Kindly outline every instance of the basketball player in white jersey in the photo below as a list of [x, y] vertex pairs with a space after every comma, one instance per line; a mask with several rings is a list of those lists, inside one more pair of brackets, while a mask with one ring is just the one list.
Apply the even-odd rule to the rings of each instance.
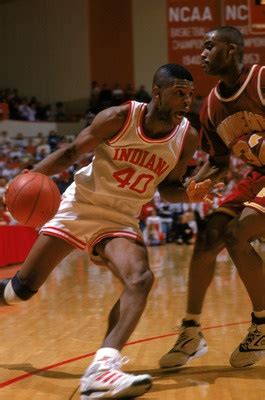
[[153, 275], [149, 267], [147, 252], [137, 218], [143, 205], [151, 200], [157, 188], [164, 199], [176, 202], [185, 201], [201, 201], [213, 187], [210, 179], [200, 183], [193, 182], [185, 189], [182, 185], [182, 179], [188, 162], [191, 158], [197, 146], [197, 134], [183, 115], [190, 109], [194, 90], [193, 80], [189, 72], [178, 64], [168, 64], [159, 68], [154, 75], [151, 100], [148, 104], [132, 101], [123, 105], [106, 109], [97, 115], [90, 126], [83, 130], [72, 144], [65, 148], [56, 151], [38, 164], [33, 170], [48, 175], [54, 175], [71, 165], [84, 153], [94, 151], [93, 162], [76, 173], [74, 183], [64, 192], [58, 214], [42, 228], [39, 237], [19, 272], [12, 279], [0, 281], [2, 302], [11, 305], [27, 300], [34, 295], [57, 264], [75, 248], [87, 251], [94, 263], [107, 266], [120, 279], [124, 288], [120, 297], [110, 312], [108, 329], [101, 346], [81, 380], [81, 399], [135, 397], [143, 394], [151, 387], [152, 377], [146, 374], [136, 376], [121, 371], [122, 359], [120, 352], [134, 330], [145, 308], [147, 297], [153, 282]]

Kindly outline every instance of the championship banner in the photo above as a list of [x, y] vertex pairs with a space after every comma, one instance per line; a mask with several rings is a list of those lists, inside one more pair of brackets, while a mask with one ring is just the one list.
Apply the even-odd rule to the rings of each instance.
[[200, 67], [201, 59], [200, 55], [202, 46], [202, 39], [206, 32], [220, 24], [220, 1], [216, 0], [202, 0], [198, 1], [190, 0], [168, 0], [168, 46], [169, 62], [181, 64], [189, 70], [193, 76], [195, 83], [196, 93], [202, 96], [206, 96], [209, 92], [211, 87], [216, 83], [217, 79], [213, 77], [206, 76]]
[[265, 64], [265, 34], [260, 31], [254, 31], [251, 25], [251, 18], [253, 13], [250, 6], [250, 1], [255, 2], [258, 0], [201, 0], [197, 2], [194, 0], [168, 0], [167, 16], [168, 20], [168, 54], [169, 62], [179, 63], [188, 69], [192, 74], [195, 81], [196, 93], [204, 97], [208, 94], [212, 87], [216, 83], [217, 79], [205, 74], [202, 70], [200, 64], [201, 60], [200, 56], [202, 43], [202, 39], [207, 31], [221, 25], [230, 25], [238, 27], [244, 36], [245, 42], [245, 50], [244, 61], [248, 64], [254, 64], [256, 63]]
[[248, 0], [248, 4], [249, 8], [250, 16], [249, 20], [250, 30], [251, 33], [261, 33], [265, 34], [265, 0]]
[[[244, 37], [245, 47], [244, 58], [244, 62], [248, 64], [265, 64], [265, 29], [264, 32], [253, 31], [251, 23], [251, 14], [252, 14], [249, 0], [222, 0], [223, 2], [222, 25], [231, 25], [236, 27], [240, 30]], [[256, 0], [253, 0], [252, 3], [255, 3]], [[264, 28], [265, 26], [265, 19], [264, 21]], [[264, 8], [265, 6], [259, 6]]]

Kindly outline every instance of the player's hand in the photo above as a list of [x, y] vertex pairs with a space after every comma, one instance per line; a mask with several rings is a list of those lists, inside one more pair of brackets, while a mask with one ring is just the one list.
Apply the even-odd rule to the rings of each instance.
[[217, 192], [221, 190], [225, 187], [223, 182], [215, 183], [212, 182], [210, 178], [205, 180], [197, 183], [193, 180], [190, 181], [187, 187], [186, 192], [190, 202], [205, 202], [212, 203], [215, 196], [217, 197], [221, 197], [221, 194]]

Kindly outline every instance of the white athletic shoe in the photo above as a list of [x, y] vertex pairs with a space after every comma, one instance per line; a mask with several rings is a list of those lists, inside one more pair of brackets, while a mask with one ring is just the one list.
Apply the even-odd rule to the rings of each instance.
[[249, 366], [254, 364], [263, 358], [265, 358], [265, 319], [262, 319], [262, 324], [256, 322], [261, 321], [252, 314], [252, 324], [248, 330], [248, 334], [231, 355], [230, 359], [230, 363], [233, 367], [237, 368]]
[[152, 385], [152, 378], [149, 374], [137, 375], [122, 372], [120, 369], [123, 364], [129, 360], [124, 357], [114, 358], [104, 357], [100, 360], [94, 361], [87, 369], [81, 380], [80, 389], [81, 395], [80, 399], [83, 400], [99, 398], [134, 398], [140, 396], [149, 390]]
[[182, 325], [180, 329], [180, 334], [174, 346], [169, 352], [162, 356], [159, 363], [161, 368], [167, 368], [183, 366], [189, 361], [206, 353], [208, 350], [207, 344], [200, 330], [200, 325], [196, 324], [194, 320], [183, 320]]

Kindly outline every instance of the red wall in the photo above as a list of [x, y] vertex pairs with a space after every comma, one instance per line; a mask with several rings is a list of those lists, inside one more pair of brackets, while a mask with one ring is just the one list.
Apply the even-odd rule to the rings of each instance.
[[134, 83], [133, 56], [132, 14], [131, 7], [131, 0], [89, 0], [89, 29], [90, 51], [91, 73], [91, 80], [96, 80], [101, 84], [106, 83], [112, 85], [117, 82], [124, 86], [128, 83]]

